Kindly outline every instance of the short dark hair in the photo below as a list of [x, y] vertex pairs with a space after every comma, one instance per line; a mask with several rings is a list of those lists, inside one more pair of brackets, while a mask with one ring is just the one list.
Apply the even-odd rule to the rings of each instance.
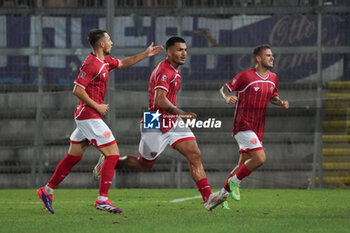
[[174, 43], [186, 43], [184, 39], [180, 37], [176, 36], [172, 36], [174, 37], [169, 38], [166, 43], [166, 50], [167, 50], [174, 45], [176, 44]]
[[267, 49], [271, 49], [270, 45], [266, 44], [261, 44], [263, 45], [260, 45], [254, 48], [253, 52], [254, 58], [257, 56], [261, 56], [262, 52], [263, 51]]
[[97, 42], [106, 35], [104, 34], [108, 32], [107, 31], [102, 29], [91, 29], [88, 33], [88, 34], [87, 38], [91, 46], [94, 47]]

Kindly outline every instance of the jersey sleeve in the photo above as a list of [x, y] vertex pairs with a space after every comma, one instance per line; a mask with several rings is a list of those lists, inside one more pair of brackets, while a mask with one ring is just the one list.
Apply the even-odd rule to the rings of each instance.
[[91, 80], [98, 74], [98, 71], [93, 67], [95, 66], [83, 64], [78, 75], [78, 76], [74, 82], [74, 84], [75, 84], [83, 88], [83, 89], [87, 89], [86, 88]]
[[232, 80], [231, 80], [225, 84], [229, 91], [230, 92], [236, 91], [241, 89], [242, 83], [242, 73], [237, 74]]
[[156, 75], [156, 80], [154, 90], [158, 88], [160, 88], [168, 92], [169, 90], [170, 85], [170, 81], [171, 77], [165, 73], [163, 72], [158, 72], [154, 75]]
[[120, 64], [120, 60], [119, 59], [108, 56], [105, 56], [106, 61], [109, 63], [109, 70], [112, 70], [119, 67]]
[[271, 98], [276, 97], [274, 96], [278, 96], [278, 81], [276, 80], [278, 80], [276, 76], [275, 86], [273, 90]]

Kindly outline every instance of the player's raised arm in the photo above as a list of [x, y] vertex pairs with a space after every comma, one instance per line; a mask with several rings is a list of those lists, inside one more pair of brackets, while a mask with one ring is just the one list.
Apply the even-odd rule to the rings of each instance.
[[228, 89], [226, 85], [223, 85], [220, 90], [220, 92], [222, 96], [226, 102], [226, 103], [231, 104], [232, 104], [236, 103], [237, 99], [237, 98], [238, 97], [229, 95], [229, 93]]
[[280, 106], [286, 109], [290, 108], [289, 107], [289, 102], [285, 100], [281, 100], [279, 96], [277, 95], [278, 96], [274, 96], [273, 99], [272, 97], [270, 102], [272, 103], [272, 104]]
[[171, 103], [166, 96], [168, 92], [160, 88], [157, 88], [155, 91], [155, 104], [160, 108], [172, 114], [177, 115], [184, 119], [193, 119], [197, 117], [198, 116], [194, 113], [190, 112], [186, 112], [178, 108]]
[[77, 85], [75, 85], [73, 89], [73, 94], [76, 96], [87, 105], [92, 108], [99, 112], [100, 114], [104, 115], [108, 112], [109, 108], [109, 105], [107, 104], [100, 104], [96, 103], [93, 99], [91, 99], [83, 88]]
[[155, 47], [153, 41], [148, 48], [143, 52], [133, 56], [124, 58], [120, 60], [119, 69], [124, 69], [129, 67], [137, 63], [146, 58], [153, 56], [157, 54], [163, 50], [163, 46], [160, 45], [156, 46]]

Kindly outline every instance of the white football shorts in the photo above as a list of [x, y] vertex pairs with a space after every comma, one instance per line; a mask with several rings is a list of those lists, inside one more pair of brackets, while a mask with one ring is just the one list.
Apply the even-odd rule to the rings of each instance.
[[82, 141], [89, 140], [90, 144], [91, 144], [97, 147], [105, 147], [111, 145], [116, 142], [114, 137], [111, 131], [104, 121], [101, 119], [89, 119], [85, 120], [75, 120], [77, 127], [73, 132], [70, 137], [71, 144], [72, 143], [81, 143]]
[[[167, 145], [171, 145], [174, 148], [176, 144], [183, 141], [190, 140], [197, 140], [189, 127], [183, 127], [175, 126], [169, 131], [164, 133], [159, 130], [149, 130], [143, 129], [143, 124], [141, 123], [140, 127], [141, 135], [141, 139], [139, 145], [139, 156], [146, 162], [154, 162], [159, 155], [163, 152]], [[178, 117], [177, 122], [183, 120]]]
[[263, 149], [262, 144], [256, 134], [256, 133], [250, 130], [246, 131], [241, 131], [237, 133], [234, 137], [236, 140], [239, 146], [239, 150], [240, 152], [244, 152], [258, 150]]

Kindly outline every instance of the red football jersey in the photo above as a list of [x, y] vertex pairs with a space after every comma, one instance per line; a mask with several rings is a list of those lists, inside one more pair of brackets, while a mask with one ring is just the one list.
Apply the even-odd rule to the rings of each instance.
[[180, 88], [181, 82], [181, 74], [179, 70], [173, 67], [167, 59], [166, 59], [159, 63], [152, 73], [150, 77], [149, 86], [148, 93], [149, 91], [149, 104], [148, 111], [155, 111], [160, 110], [158, 111], [162, 113], [161, 118], [161, 131], [165, 132], [169, 131], [172, 127], [177, 118], [174, 114], [172, 114], [160, 109], [155, 103], [155, 89], [160, 88], [167, 91], [167, 99], [175, 106], [177, 106], [177, 94]]
[[[99, 58], [91, 53], [86, 58], [81, 68], [77, 78], [73, 83], [83, 88], [84, 88], [89, 97], [99, 104], [103, 104], [104, 100], [107, 90], [107, 86], [109, 75], [109, 71], [119, 66], [119, 60], [106, 55], [104, 60], [99, 59]], [[74, 115], [75, 119], [80, 120], [101, 118], [102, 116], [94, 109], [86, 105], [84, 102], [80, 101], [78, 105]]]
[[278, 88], [277, 75], [269, 71], [266, 77], [263, 77], [257, 73], [255, 68], [238, 73], [231, 81], [225, 83], [230, 92], [236, 91], [237, 100], [234, 118], [233, 133], [234, 135], [240, 131], [244, 131], [251, 130], [255, 132], [261, 142], [264, 134], [266, 109], [270, 101], [273, 97], [278, 95]]

